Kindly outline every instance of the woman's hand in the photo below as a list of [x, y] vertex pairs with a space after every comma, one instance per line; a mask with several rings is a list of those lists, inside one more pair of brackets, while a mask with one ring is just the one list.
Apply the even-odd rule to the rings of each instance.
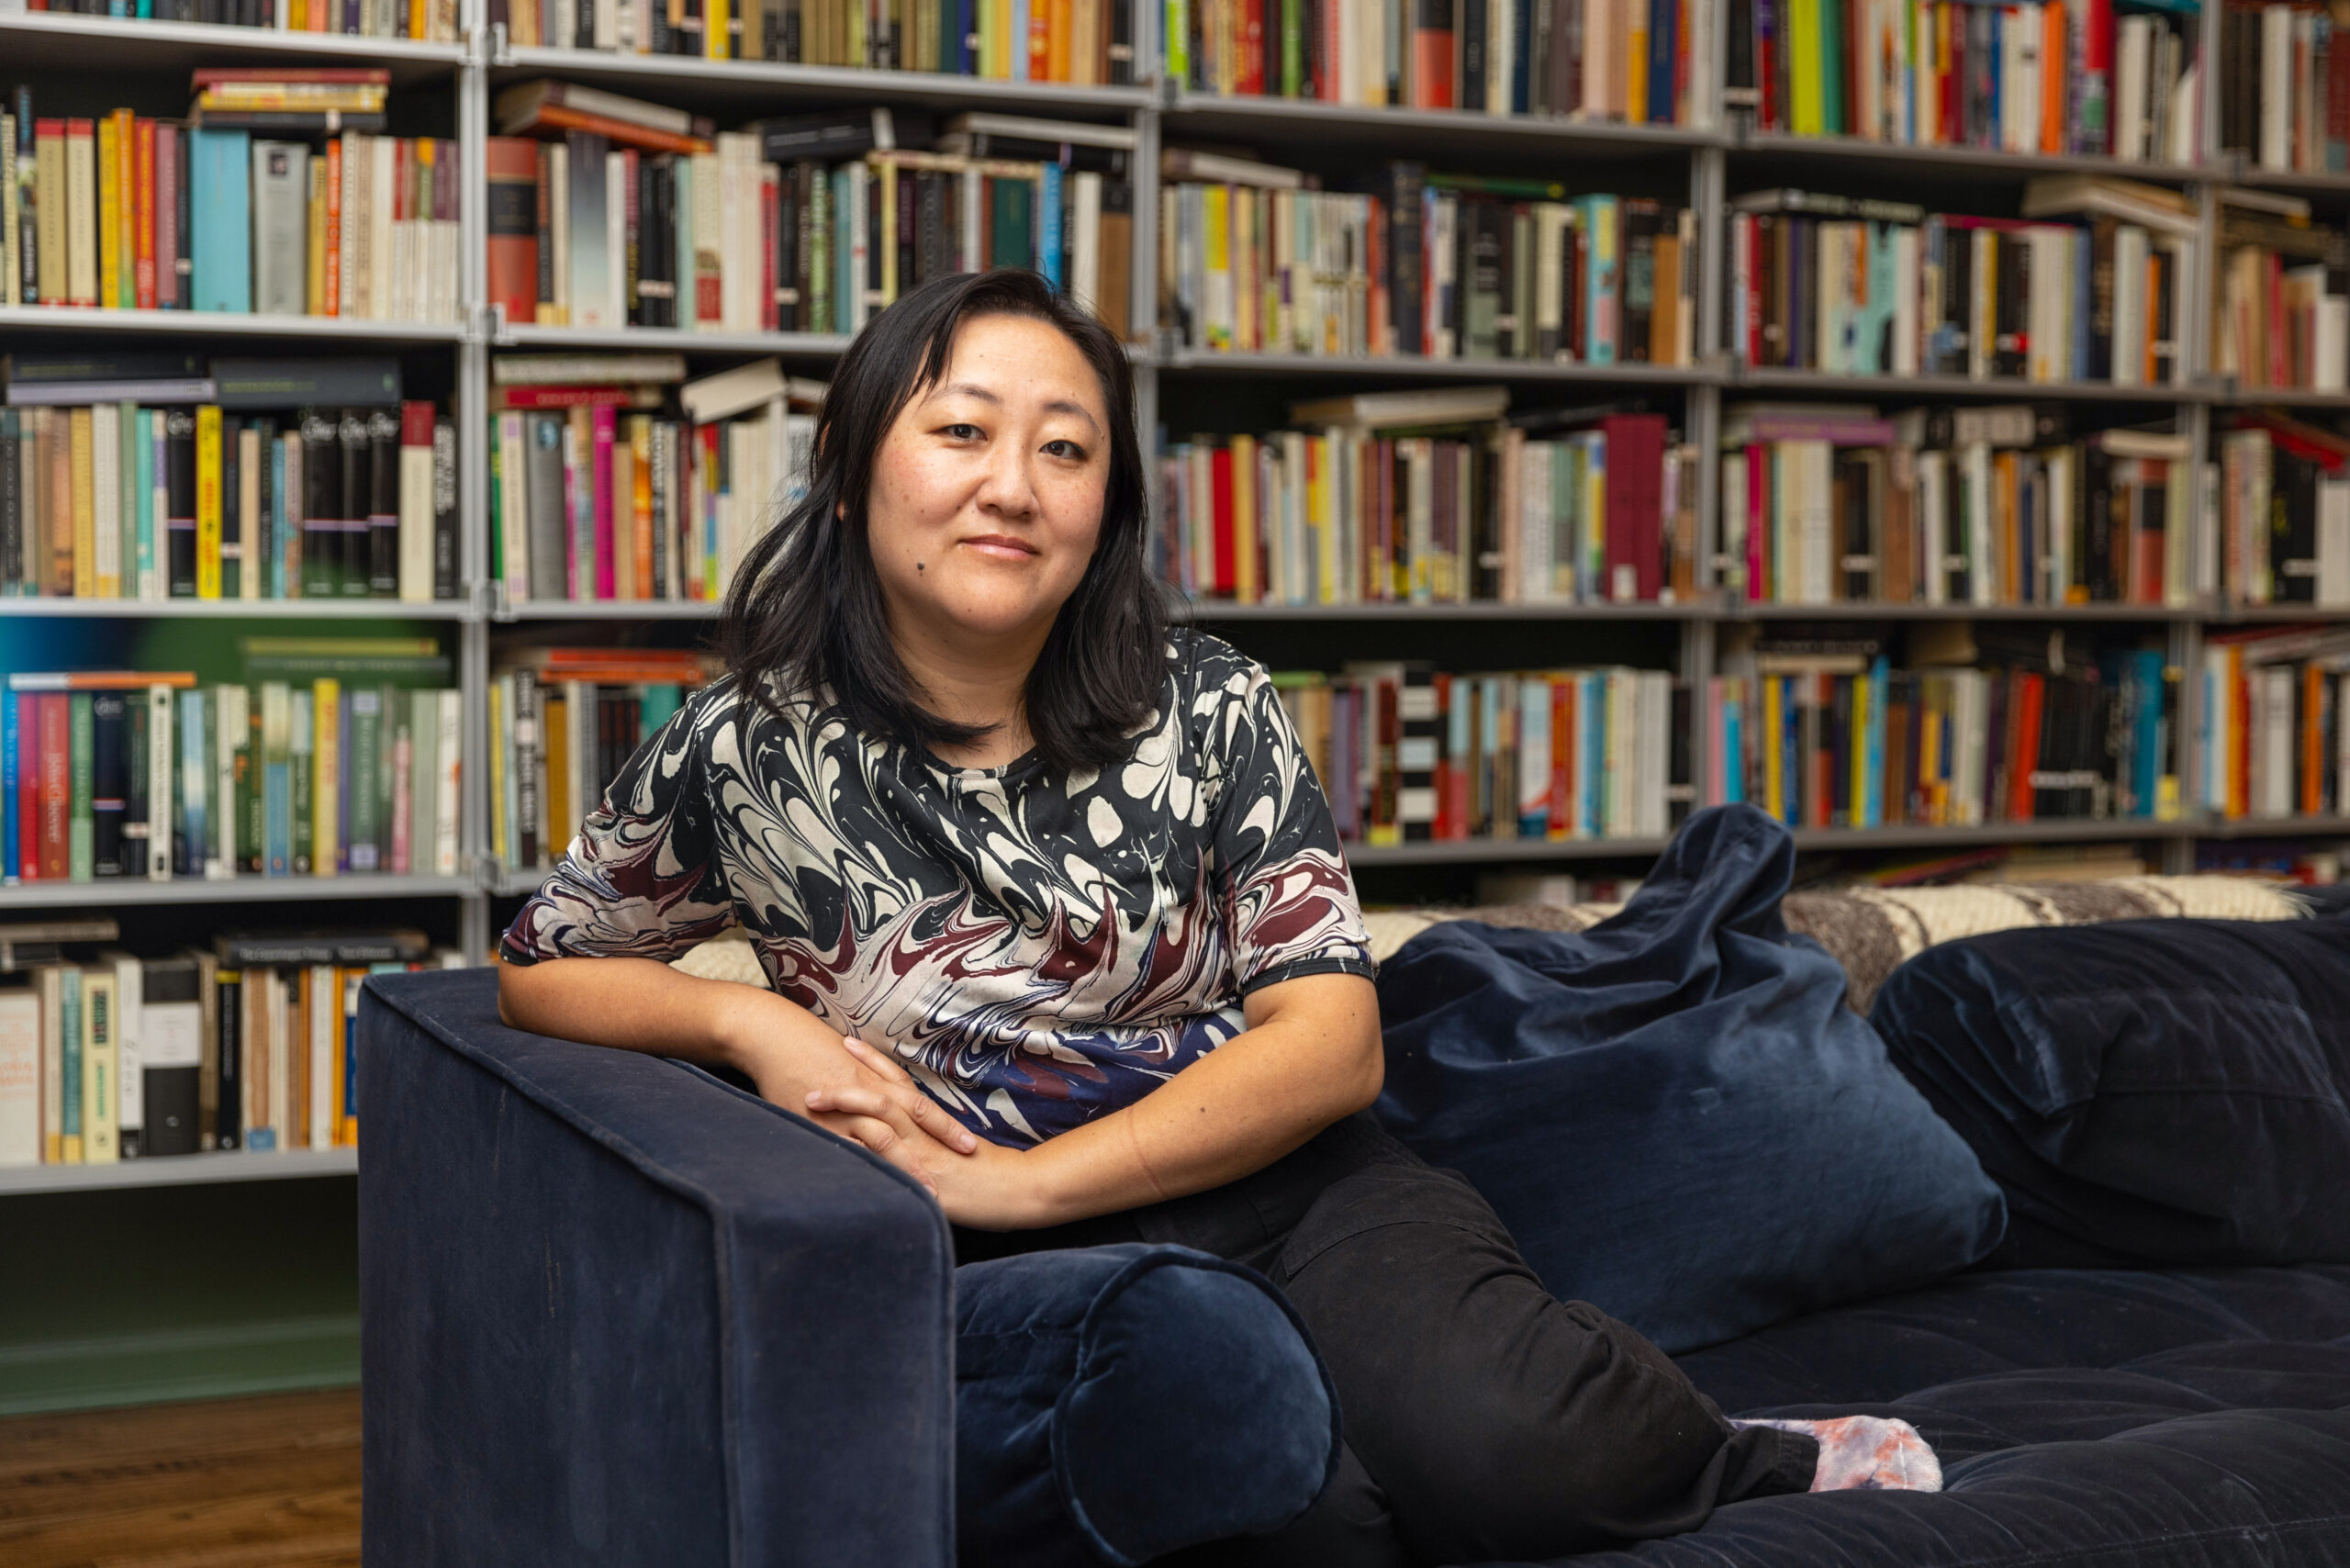
[[[811, 1089], [803, 1098], [811, 1118], [850, 1138], [912, 1175], [932, 1193], [952, 1223], [987, 1231], [1032, 1228], [1046, 1222], [1026, 1154], [976, 1139], [926, 1096], [896, 1062], [862, 1042], [848, 1038], [842, 1043], [873, 1081]], [[944, 1120], [962, 1142], [942, 1140], [932, 1118], [912, 1115], [905, 1100], [908, 1095]]]
[[[838, 1036], [830, 1027], [795, 1005], [786, 1002], [780, 1007], [754, 1005], [746, 1016], [731, 1021], [729, 1058], [754, 1081], [762, 1098], [795, 1114], [803, 1114], [844, 1137], [854, 1137], [841, 1114], [810, 1110], [811, 1096], [822, 1091], [855, 1091], [886, 1099], [902, 1118], [925, 1134], [931, 1141], [957, 1156], [969, 1156], [980, 1147], [979, 1140], [927, 1095], [894, 1061], [862, 1042]], [[759, 1002], [784, 1002], [771, 993], [749, 993]]]

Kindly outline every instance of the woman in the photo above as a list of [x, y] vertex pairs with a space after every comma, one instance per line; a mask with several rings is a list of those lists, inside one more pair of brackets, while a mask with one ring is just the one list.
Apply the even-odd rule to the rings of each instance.
[[[1488, 1206], [1458, 1177], [1423, 1166], [1362, 1114], [1380, 1091], [1382, 1061], [1367, 939], [1326, 805], [1264, 671], [1214, 638], [1168, 627], [1144, 560], [1145, 481], [1122, 346], [1034, 274], [1004, 270], [926, 284], [876, 319], [844, 354], [824, 409], [808, 495], [747, 557], [731, 591], [723, 636], [728, 670], [640, 750], [502, 944], [501, 1013], [532, 1031], [740, 1069], [771, 1100], [869, 1148], [926, 1185], [952, 1220], [960, 1259], [1136, 1238], [1195, 1245], [1261, 1269], [1296, 1303], [1337, 1383], [1347, 1444], [1338, 1478], [1310, 1514], [1276, 1538], [1215, 1549], [1216, 1559], [1369, 1564], [1538, 1556], [1695, 1528], [1720, 1501], [1842, 1484], [1908, 1484], [1933, 1462], [1908, 1428], [1862, 1417], [1781, 1426], [1729, 1424], [1655, 1348], [1591, 1307], [1547, 1296]], [[733, 923], [750, 931], [773, 991], [689, 979], [665, 962]]]

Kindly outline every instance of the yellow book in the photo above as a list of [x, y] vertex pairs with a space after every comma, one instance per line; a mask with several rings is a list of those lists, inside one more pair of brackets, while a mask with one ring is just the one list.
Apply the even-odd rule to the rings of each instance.
[[1866, 819], [1868, 765], [1867, 738], [1871, 722], [1870, 705], [1872, 694], [1870, 678], [1865, 673], [1851, 678], [1852, 686], [1847, 748], [1849, 756], [1849, 790], [1848, 826], [1859, 827], [1872, 825]]
[[[37, 274], [39, 304], [64, 302], [68, 297], [69, 262], [65, 202], [46, 199], [35, 205]], [[63, 135], [43, 133], [37, 137], [35, 168], [36, 189], [39, 192], [63, 192], [67, 185], [66, 140]]]
[[118, 1161], [118, 1058], [116, 980], [110, 969], [88, 969], [82, 975], [82, 1092], [83, 1159], [85, 1163], [110, 1163]]
[[1257, 443], [1254, 437], [1244, 433], [1234, 436], [1231, 445], [1236, 600], [1242, 603], [1256, 603], [1260, 596], [1258, 580]]
[[222, 560], [223, 488], [221, 410], [216, 406], [205, 405], [197, 409], [196, 426], [196, 595], [199, 599], [218, 599], [222, 591]]
[[1818, 136], [1826, 132], [1824, 83], [1822, 0], [1790, 0], [1787, 17], [1787, 40], [1790, 101], [1789, 126], [1794, 134]]
[[91, 120], [75, 118], [65, 121], [65, 189], [68, 207], [64, 238], [67, 248], [67, 300], [73, 305], [95, 306], [98, 302], [98, 235], [96, 228], [98, 203], [95, 135]]
[[1025, 49], [1025, 39], [1013, 39], [1012, 27], [1013, 7], [1009, 0], [993, 0], [988, 34], [993, 55], [992, 69], [987, 73], [999, 79], [1008, 79], [1013, 75], [1011, 64], [1013, 48]]
[[305, 302], [306, 314], [318, 315], [324, 314], [327, 217], [326, 176], [329, 163], [324, 157], [312, 157], [308, 162], [307, 256]]
[[97, 594], [93, 409], [76, 407], [69, 411], [69, 454], [72, 492], [71, 500], [73, 534], [73, 595], [88, 599]]
[[118, 306], [121, 279], [126, 269], [120, 243], [121, 230], [120, 215], [124, 192], [119, 175], [119, 125], [115, 116], [109, 115], [96, 120], [98, 283], [97, 302], [104, 308]]
[[119, 260], [118, 292], [114, 301], [119, 308], [131, 308], [138, 306], [138, 195], [141, 187], [138, 171], [139, 137], [135, 112], [125, 108], [116, 110], [118, 196], [118, 241]]
[[1942, 698], [1941, 682], [1930, 681], [1919, 691], [1923, 710], [1919, 726], [1919, 740], [1917, 774], [1926, 804], [1926, 825], [1943, 825], [1939, 785], [1941, 777]]
[[705, 6], [705, 54], [708, 59], [722, 60], [733, 57], [729, 34], [729, 0], [707, 0]]
[[1233, 347], [1233, 319], [1230, 262], [1229, 218], [1231, 187], [1211, 184], [1203, 188], [1203, 254], [1205, 275], [1205, 298], [1201, 302], [1209, 348], [1227, 351]]
[[341, 713], [339, 682], [331, 678], [315, 680], [312, 694], [314, 713], [312, 750], [313, 778], [312, 873], [321, 877], [338, 875], [340, 857], [340, 785], [341, 769], [339, 750]]
[[1782, 743], [1784, 732], [1784, 678], [1775, 675], [1762, 677], [1762, 715], [1761, 744], [1763, 764], [1764, 809], [1774, 820], [1785, 821]]
[[878, 174], [880, 186], [878, 201], [881, 219], [881, 285], [883, 304], [894, 303], [898, 297], [901, 282], [898, 270], [899, 232], [898, 228], [898, 170], [894, 161], [878, 161]]
[[[1650, 7], [1643, 0], [1635, 0], [1630, 6], [1626, 37], [1626, 120], [1631, 124], [1646, 124], [1649, 94]], [[1503, 84], [1504, 94], [1508, 91], [1508, 84]]]

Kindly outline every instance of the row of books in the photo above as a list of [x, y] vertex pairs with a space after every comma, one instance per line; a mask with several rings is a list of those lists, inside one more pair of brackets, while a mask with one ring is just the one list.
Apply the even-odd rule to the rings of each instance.
[[[490, 432], [490, 571], [511, 600], [718, 600], [750, 544], [803, 492], [824, 383], [787, 376], [773, 358], [685, 383], [682, 355], [504, 356], [493, 364], [500, 406]], [[665, 388], [683, 381], [673, 403]]]
[[1816, 136], [1849, 136], [1895, 143], [1984, 147], [2021, 153], [2109, 157], [2133, 162], [2198, 162], [2199, 83], [2194, 38], [2175, 6], [2119, 16], [2109, 0], [1978, 6], [1954, 0], [1729, 0], [1727, 103], [1761, 130]]
[[1695, 590], [1695, 453], [1659, 413], [1606, 408], [1528, 410], [1503, 418], [1507, 390], [1498, 386], [1355, 396], [1292, 405], [1291, 430], [1161, 443], [1159, 568], [1165, 579], [1191, 598], [1250, 603], [1676, 601]]
[[2211, 345], [2211, 369], [2247, 388], [2285, 387], [2333, 392], [2350, 390], [2350, 243], [2337, 229], [2311, 224], [2307, 204], [2296, 198], [2257, 194], [2266, 211], [2242, 205], [2252, 193], [2230, 190], [2221, 205]]
[[[0, 697], [0, 842], [7, 883], [389, 874], [457, 875], [461, 707], [458, 690], [401, 687], [366, 674], [198, 686], [192, 672], [17, 673]], [[264, 669], [333, 667], [447, 668], [439, 655], [315, 651], [341, 644], [250, 638], [273, 648], [247, 659]]]
[[541, 650], [496, 673], [488, 700], [491, 737], [489, 848], [497, 863], [517, 870], [544, 869], [558, 861], [630, 757], [714, 671], [706, 655], [661, 650], [561, 647]]
[[1229, 95], [1270, 95], [1348, 104], [1660, 125], [1689, 123], [1702, 117], [1712, 56], [1713, 8], [1700, 0], [1427, 0], [1403, 6], [1352, 0], [1178, 0], [1163, 8], [1163, 57], [1170, 78], [1195, 90]]
[[1340, 839], [1373, 846], [1467, 839], [1565, 840], [1663, 836], [1686, 814], [1692, 799], [1685, 745], [1686, 690], [1664, 672], [1618, 666], [1450, 674], [1416, 663], [1349, 663], [1338, 675], [1284, 671], [1272, 678], [1328, 799]]
[[460, 39], [459, 8], [454, 0], [24, 0], [21, 10], [110, 17], [129, 21], [193, 22], [301, 32], [446, 43]]
[[2221, 146], [2248, 154], [2263, 170], [2318, 174], [2350, 172], [2350, 45], [2332, 38], [2340, 24], [2324, 7], [2306, 4], [2229, 4], [2217, 16], [2221, 87], [2219, 99]]
[[2258, 605], [2300, 603], [2329, 609], [2350, 609], [2350, 439], [2275, 409], [2236, 416], [2233, 428], [2218, 435], [2219, 463], [2206, 487], [2216, 491], [2216, 535], [2210, 550], [2218, 558], [2199, 572], [2198, 589], [2221, 592], [2230, 602]]
[[1872, 405], [1759, 403], [1725, 409], [1721, 499], [1727, 580], [1733, 594], [1753, 602], [1798, 604], [1842, 601], [1976, 605], [2186, 604], [2196, 585], [2190, 518], [2198, 491], [2189, 438], [2167, 431], [2109, 430], [2072, 436], [2064, 409], [2025, 406], [1910, 409], [1886, 419]]
[[1693, 211], [1648, 198], [1591, 194], [1568, 200], [1564, 185], [1539, 180], [1427, 174], [1418, 164], [1391, 164], [1381, 193], [1313, 190], [1295, 171], [1181, 151], [1168, 153], [1160, 226], [1162, 315], [1183, 347], [1212, 351], [1685, 365], [1695, 361], [1696, 258]]
[[[377, 406], [250, 411], [254, 403], [274, 408], [288, 387], [265, 369], [253, 380], [230, 364], [229, 387], [244, 409], [224, 408], [214, 375], [153, 375], [111, 382], [9, 380], [9, 406], [0, 409], [0, 594], [109, 599], [375, 599], [421, 603], [457, 595], [455, 427], [427, 400], [400, 400], [398, 384], [348, 362], [337, 368], [344, 390], [389, 391]], [[201, 359], [162, 354], [150, 369], [201, 367]], [[121, 399], [83, 403], [94, 392]], [[140, 368], [120, 358], [103, 368]]]
[[309, 110], [198, 111], [186, 125], [118, 110], [99, 118], [36, 117], [30, 88], [18, 88], [12, 110], [0, 112], [0, 305], [180, 309], [427, 321], [459, 317], [461, 168], [453, 140], [385, 136], [342, 125], [381, 126], [383, 116]]
[[[433, 949], [420, 932], [387, 930], [370, 933], [223, 935], [207, 948], [151, 958], [102, 947], [87, 960], [17, 964], [0, 984], [0, 1166], [95, 1164], [216, 1152], [285, 1152], [352, 1146], [358, 1137], [354, 1061], [358, 991], [369, 974], [456, 965], [455, 952]], [[113, 928], [112, 921], [63, 923], [52, 929]], [[82, 944], [35, 941], [24, 947], [66, 950]]]
[[1709, 765], [1701, 795], [1709, 801], [1749, 801], [1794, 827], [1867, 829], [1894, 825], [1964, 826], [2042, 820], [2174, 819], [2178, 813], [2176, 676], [2157, 650], [2121, 650], [2097, 656], [2065, 651], [2063, 634], [2017, 629], [1992, 644], [1992, 628], [1953, 622], [1912, 628], [1907, 667], [1897, 669], [1876, 638], [1777, 636], [1727, 654], [1721, 676], [1707, 681], [1700, 718], [1710, 737]]
[[[1039, 133], [1026, 138], [964, 129], [934, 140], [959, 151], [892, 147], [890, 136], [826, 137], [839, 116], [714, 134], [699, 151], [657, 151], [598, 131], [571, 129], [551, 143], [497, 137], [488, 143], [490, 298], [512, 320], [588, 327], [642, 326], [733, 331], [853, 332], [902, 292], [939, 275], [998, 265], [1031, 268], [1090, 303], [1123, 335], [1126, 332], [1132, 263], [1131, 186], [1124, 173], [1133, 131], [974, 115]], [[1118, 147], [1088, 142], [1087, 168], [1064, 158], [1063, 134], [1104, 137]], [[872, 111], [867, 123], [888, 121], [887, 109]]]
[[[2194, 219], [2173, 207], [2175, 193], [2123, 203], [2076, 176], [2036, 179], [2027, 187], [2024, 220], [1930, 214], [1912, 203], [1852, 199], [1782, 188], [1739, 196], [1730, 202], [1729, 325], [1732, 349], [1750, 364], [1849, 375], [1946, 375], [2037, 382], [2098, 381], [2130, 386], [2182, 382], [2188, 371], [2183, 342]], [[2084, 212], [2094, 214], [2086, 224], [2031, 220]], [[2152, 222], [2124, 221], [2108, 208], [2125, 205]]]
[[665, 6], [636, 0], [489, 0], [488, 18], [519, 45], [702, 58], [934, 72], [989, 79], [1094, 85], [1128, 84], [1134, 79], [1133, 10], [1129, 0], [685, 0]]
[[2201, 671], [2201, 772], [2196, 803], [2230, 821], [2339, 814], [2345, 811], [2344, 781], [2350, 778], [2350, 728], [2343, 723], [2343, 701], [2350, 697], [2350, 635], [2336, 627], [2309, 626], [2221, 632], [2206, 640]]

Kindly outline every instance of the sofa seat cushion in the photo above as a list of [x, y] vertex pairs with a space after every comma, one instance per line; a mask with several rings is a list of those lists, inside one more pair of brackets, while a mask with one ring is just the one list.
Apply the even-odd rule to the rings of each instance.
[[1903, 1568], [2337, 1568], [2350, 1562], [2350, 1267], [2180, 1271], [2020, 1271], [1966, 1275], [1916, 1291], [1810, 1315], [1677, 1361], [1729, 1415], [1810, 1416], [1862, 1412], [1913, 1423], [1944, 1461], [1943, 1494], [1857, 1493], [1769, 1498], [1731, 1506], [1689, 1536], [1571, 1559], [1577, 1568], [1860, 1568], [1898, 1563]]

